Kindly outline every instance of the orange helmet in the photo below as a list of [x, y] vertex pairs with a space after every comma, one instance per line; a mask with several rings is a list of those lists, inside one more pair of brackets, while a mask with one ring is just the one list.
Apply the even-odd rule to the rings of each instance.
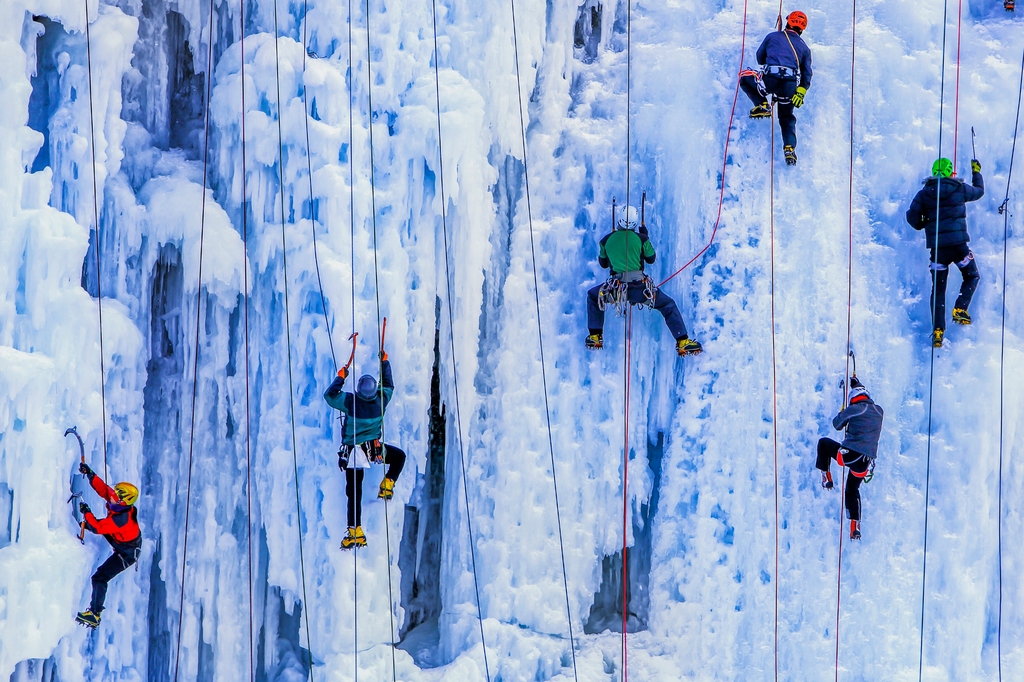
[[787, 23], [786, 27], [790, 29], [794, 29], [801, 32], [806, 29], [808, 22], [806, 14], [801, 11], [794, 11], [787, 16]]

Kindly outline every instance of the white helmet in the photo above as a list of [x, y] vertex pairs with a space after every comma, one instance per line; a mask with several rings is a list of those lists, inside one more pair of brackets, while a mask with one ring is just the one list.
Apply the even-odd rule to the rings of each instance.
[[620, 229], [636, 230], [639, 225], [637, 209], [631, 205], [624, 208], [617, 221], [617, 227]]

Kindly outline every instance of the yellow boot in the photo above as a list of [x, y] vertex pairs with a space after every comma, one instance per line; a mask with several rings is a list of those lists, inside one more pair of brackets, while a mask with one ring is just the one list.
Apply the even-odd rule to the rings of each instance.
[[379, 488], [378, 497], [380, 499], [389, 500], [393, 498], [395, 481], [385, 477], [382, 481]]
[[350, 549], [360, 547], [366, 547], [367, 543], [365, 535], [360, 525], [356, 527], [348, 527], [348, 533], [341, 543], [341, 549]]

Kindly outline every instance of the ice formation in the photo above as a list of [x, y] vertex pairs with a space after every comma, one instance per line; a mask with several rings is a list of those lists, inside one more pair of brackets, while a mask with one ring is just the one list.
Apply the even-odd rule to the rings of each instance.
[[[605, 353], [585, 352], [585, 290], [604, 277], [595, 260], [613, 200], [635, 202], [645, 189], [659, 280], [688, 259], [708, 240], [718, 209], [722, 159], [740, 55], [744, 2], [527, 2], [502, 2], [437, 1], [437, 86], [431, 3], [309, 0], [5, 0], [0, 6], [0, 280], [0, 680], [245, 680], [303, 680], [365, 679], [485, 680], [485, 666], [494, 680], [622, 680], [620, 576], [623, 540], [623, 322], [609, 317]], [[816, 75], [798, 123], [800, 165], [786, 169], [776, 140], [774, 222], [769, 205], [769, 124], [746, 120], [742, 94], [731, 134], [720, 231], [710, 251], [667, 285], [706, 354], [677, 360], [657, 314], [634, 313], [629, 414], [629, 675], [639, 679], [774, 680], [833, 678], [840, 496], [818, 489], [811, 450], [841, 402], [846, 345], [852, 3], [822, 0], [806, 10]], [[953, 155], [957, 3], [866, 0], [857, 5], [852, 335], [861, 377], [888, 412], [876, 479], [865, 487], [865, 540], [843, 546], [840, 679], [916, 680], [919, 658], [930, 366], [927, 251], [902, 214], [938, 150], [941, 91], [944, 153]], [[935, 362], [923, 648], [924, 680], [995, 679], [999, 601], [1004, 680], [1024, 672], [1024, 551], [1014, 537], [1024, 514], [1020, 447], [1024, 250], [1010, 218], [1005, 358], [1000, 364], [1003, 222], [997, 211], [1007, 184], [1023, 33], [996, 0], [963, 4], [957, 157], [966, 166], [973, 124], [989, 193], [968, 214], [982, 279], [971, 327], [952, 329]], [[370, 547], [352, 554], [337, 550], [345, 525], [336, 415], [320, 398], [358, 330], [356, 373], [375, 364], [379, 316], [386, 316], [397, 389], [384, 434], [411, 454], [391, 504], [374, 501], [380, 468], [367, 477], [364, 517]], [[61, 434], [77, 423], [94, 468], [106, 463], [111, 479], [138, 482], [145, 549], [137, 569], [114, 579], [100, 630], [91, 634], [73, 623], [107, 545], [92, 535], [80, 546], [65, 500], [78, 449]], [[760, 0], [747, 5], [745, 64], [779, 9]], [[555, 467], [551, 467], [534, 293], [538, 293]], [[557, 475], [564, 548], [564, 580], [552, 474]], [[1003, 523], [1003, 591], [998, 593], [997, 535]], [[772, 390], [772, 253], [777, 392]], [[1002, 508], [998, 498], [1000, 406], [1003, 422]], [[97, 294], [102, 294], [102, 377]]]

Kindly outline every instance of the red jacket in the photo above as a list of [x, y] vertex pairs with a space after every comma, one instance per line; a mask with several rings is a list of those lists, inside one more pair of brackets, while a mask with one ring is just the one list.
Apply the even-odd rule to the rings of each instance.
[[93, 488], [107, 503], [108, 515], [102, 519], [97, 519], [90, 511], [84, 515], [86, 526], [90, 531], [104, 536], [114, 549], [126, 553], [133, 553], [141, 547], [141, 531], [137, 521], [137, 509], [132, 505], [122, 505], [120, 499], [114, 489], [106, 485], [104, 481], [97, 475], [92, 475], [89, 482]]

